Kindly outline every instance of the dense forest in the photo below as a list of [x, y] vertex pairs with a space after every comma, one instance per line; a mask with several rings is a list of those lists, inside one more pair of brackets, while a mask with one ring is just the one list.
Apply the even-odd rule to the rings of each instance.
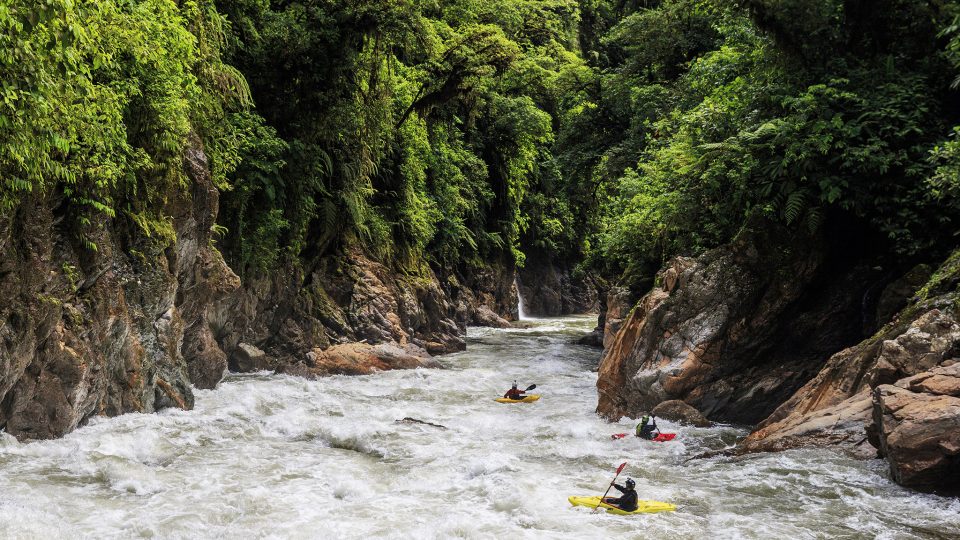
[[494, 258], [522, 263], [531, 250], [580, 263], [580, 269], [612, 279], [645, 280], [671, 255], [697, 252], [727, 242], [750, 219], [761, 215], [799, 229], [825, 227], [836, 214], [855, 216], [889, 241], [889, 250], [905, 257], [941, 257], [955, 237], [960, 200], [960, 99], [960, 4], [954, 1], [766, 0], [580, 0], [251, 0], [13, 1], [0, 6], [0, 36], [2, 213], [11, 217], [27, 193], [62, 192], [79, 241], [96, 251], [89, 232], [110, 219], [127, 220], [160, 243], [176, 241], [162, 204], [184, 184], [181, 161], [189, 139], [200, 137], [223, 199], [217, 244], [240, 276], [292, 263], [348, 241], [394, 267], [479, 265]]

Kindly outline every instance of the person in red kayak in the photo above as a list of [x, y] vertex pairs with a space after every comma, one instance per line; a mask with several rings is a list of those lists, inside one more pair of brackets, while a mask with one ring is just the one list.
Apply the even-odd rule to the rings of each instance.
[[644, 415], [641, 420], [641, 421], [636, 428], [636, 436], [643, 438], [647, 440], [652, 440], [656, 437], [655, 432], [659, 432], [659, 429], [656, 424], [655, 418], [652, 414], [648, 416]]
[[525, 391], [518, 389], [518, 382], [514, 381], [511, 389], [506, 392], [503, 397], [507, 399], [518, 400], [522, 400], [525, 396]]
[[621, 497], [606, 497], [603, 502], [619, 508], [630, 513], [638, 509], [638, 495], [635, 489], [635, 482], [632, 478], [627, 478], [624, 487], [616, 483], [612, 486], [623, 494]]

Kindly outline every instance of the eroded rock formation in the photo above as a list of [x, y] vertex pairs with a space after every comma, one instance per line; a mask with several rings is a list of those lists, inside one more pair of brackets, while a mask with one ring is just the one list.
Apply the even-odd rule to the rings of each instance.
[[611, 419], [635, 415], [667, 400], [680, 399], [701, 411], [710, 419], [756, 424], [817, 373], [831, 353], [864, 337], [862, 310], [865, 293], [878, 280], [877, 272], [843, 249], [829, 249], [832, 243], [816, 237], [794, 237], [772, 225], [760, 224], [741, 234], [732, 244], [709, 252], [696, 259], [675, 258], [658, 274], [655, 287], [637, 303], [606, 350], [599, 369], [599, 413]]
[[960, 493], [960, 361], [951, 360], [946, 364], [901, 380], [893, 385], [880, 385], [873, 392], [873, 419], [872, 434], [882, 454], [889, 462], [892, 476], [899, 484], [923, 490]]
[[155, 215], [126, 213], [79, 231], [67, 197], [60, 193], [37, 194], [19, 206], [16, 214], [0, 220], [0, 383], [0, 428], [22, 439], [57, 438], [86, 422], [91, 416], [154, 411], [169, 407], [192, 408], [192, 387], [215, 388], [229, 366], [238, 371], [276, 370], [311, 377], [335, 373], [366, 373], [386, 369], [438, 366], [430, 355], [463, 350], [466, 324], [508, 325], [507, 318], [517, 318], [513, 266], [503, 264], [442, 277], [425, 265], [402, 272], [379, 264], [355, 246], [347, 246], [307, 264], [241, 282], [214, 247], [213, 237], [220, 196], [211, 179], [208, 161], [196, 137], [184, 155], [184, 170], [190, 190], [174, 189], [162, 211]]
[[[466, 348], [463, 336], [467, 324], [510, 326], [505, 317], [516, 316], [504, 308], [503, 296], [516, 298], [512, 285], [512, 271], [501, 276], [492, 271], [482, 277], [475, 277], [476, 290], [467, 289], [454, 275], [444, 279], [424, 264], [416, 274], [402, 274], [373, 260], [357, 247], [347, 247], [340, 253], [320, 258], [310, 271], [291, 271], [261, 278], [251, 278], [244, 287], [218, 304], [213, 324], [218, 340], [230, 356], [232, 369], [243, 371], [277, 369], [287, 373], [306, 373], [301, 366], [310, 366], [309, 355], [351, 343], [387, 344], [402, 349], [415, 348], [431, 355], [454, 352]], [[405, 366], [411, 362], [396, 362], [392, 355], [381, 357], [380, 369]], [[332, 372], [367, 372], [361, 368], [334, 368], [329, 366], [345, 364], [334, 362], [328, 366]], [[328, 368], [319, 367], [310, 372], [316, 375]]]
[[22, 440], [63, 436], [94, 415], [115, 415], [127, 412], [149, 412], [168, 407], [192, 408], [193, 398], [190, 383], [206, 388], [220, 379], [227, 359], [211, 336], [208, 319], [212, 302], [236, 288], [239, 282], [210, 243], [211, 228], [217, 215], [218, 198], [209, 176], [205, 155], [195, 139], [184, 162], [191, 191], [173, 195], [163, 213], [172, 216], [177, 241], [159, 238], [149, 225], [150, 215], [119, 215], [114, 219], [103, 218], [98, 225], [79, 230], [63, 194], [36, 195], [19, 207], [17, 214], [0, 222], [0, 374], [0, 427]]

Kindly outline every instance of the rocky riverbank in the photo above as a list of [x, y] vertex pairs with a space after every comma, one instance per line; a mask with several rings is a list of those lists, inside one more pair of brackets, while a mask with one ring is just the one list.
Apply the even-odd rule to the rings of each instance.
[[194, 139], [185, 156], [184, 169], [191, 189], [172, 192], [161, 216], [118, 215], [78, 232], [63, 194], [36, 195], [0, 226], [0, 343], [0, 428], [21, 439], [57, 438], [84, 424], [91, 416], [156, 411], [167, 407], [192, 408], [194, 388], [215, 388], [228, 368], [238, 371], [272, 370], [312, 377], [330, 374], [361, 374], [379, 370], [437, 366], [431, 355], [463, 350], [466, 325], [508, 326], [516, 317], [517, 294], [512, 264], [491, 262], [487, 267], [441, 272], [419, 263], [402, 271], [382, 265], [355, 245], [345, 245], [328, 255], [240, 281], [217, 250], [213, 238], [220, 196], [211, 180], [209, 162], [199, 141]]
[[[960, 343], [956, 315], [957, 257], [952, 258], [930, 278], [930, 271], [920, 266], [893, 280], [880, 264], [866, 256], [837, 251], [826, 238], [796, 237], [785, 247], [784, 232], [765, 227], [741, 235], [736, 242], [696, 258], [675, 258], [658, 274], [655, 288], [639, 300], [621, 324], [617, 320], [622, 308], [613, 309], [599, 371], [599, 413], [611, 419], [637, 415], [669, 400], [682, 400], [713, 420], [758, 425], [755, 431], [741, 443], [736, 452], [775, 451], [809, 445], [837, 448], [861, 457], [885, 456], [890, 462], [893, 477], [902, 484], [924, 490], [954, 490], [960, 482], [960, 415], [956, 361]], [[886, 322], [877, 329], [872, 321]]]

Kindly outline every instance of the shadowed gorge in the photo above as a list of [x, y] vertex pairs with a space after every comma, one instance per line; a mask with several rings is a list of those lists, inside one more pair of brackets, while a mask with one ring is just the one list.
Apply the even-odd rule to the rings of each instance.
[[[86, 447], [109, 430], [190, 423], [179, 447], [201, 440], [230, 397], [251, 401], [233, 411], [259, 424], [290, 408], [314, 427], [290, 439], [228, 431], [252, 444], [217, 448], [244, 456], [269, 448], [292, 463], [316, 448], [337, 450], [355, 471], [389, 472], [394, 460], [440, 457], [383, 441], [382, 433], [415, 432], [472, 454], [469, 499], [497, 517], [464, 512], [443, 534], [480, 537], [504, 533], [603, 536], [636, 528], [553, 521], [483, 479], [517, 473], [579, 475], [615, 456], [598, 422], [631, 424], [654, 409], [697, 420], [688, 445], [680, 438], [663, 459], [641, 452], [657, 468], [679, 474], [687, 457], [737, 482], [786, 475], [772, 492], [813, 497], [821, 482], [844, 484], [843, 507], [826, 525], [836, 535], [935, 537], [956, 524], [949, 516], [960, 481], [960, 1], [946, 0], [50, 0], [8, 0], [0, 6], [0, 460], [39, 476], [24, 457], [36, 450], [54, 471], [66, 440]], [[545, 440], [548, 450], [499, 454], [483, 441], [470, 446], [447, 408], [400, 410], [396, 402], [481, 399], [456, 374], [480, 375], [492, 399], [516, 367], [549, 390], [527, 409], [494, 408]], [[93, 456], [73, 475], [146, 497], [169, 490], [154, 466], [172, 459], [158, 442], [149, 463]], [[726, 506], [719, 530], [711, 531], [709, 499], [732, 494], [703, 487], [701, 478], [658, 493], [688, 501], [691, 522], [669, 521], [685, 534], [747, 535]], [[884, 523], [867, 500], [879, 494], [926, 508], [924, 524]], [[79, 527], [80, 535], [183, 534], [190, 526], [126, 528]], [[362, 408], [383, 404], [389, 413], [369, 428], [337, 384], [364, 394]], [[777, 508], [784, 525], [767, 534], [808, 536], [814, 524]], [[493, 411], [463, 406], [481, 437], [496, 438]], [[343, 478], [323, 485], [340, 503], [365, 492]], [[409, 520], [421, 492], [395, 485]], [[304, 412], [263, 389], [322, 403]], [[555, 424], [546, 435], [519, 413], [526, 409]], [[441, 535], [429, 519], [397, 531]], [[346, 536], [388, 531], [340, 523]], [[587, 488], [572, 478], [550, 478], [551, 487]], [[416, 382], [445, 381], [454, 390], [420, 389]], [[804, 476], [813, 464], [833, 466], [822, 478]], [[871, 514], [862, 527], [848, 524], [859, 507]], [[739, 480], [734, 470], [744, 463], [764, 463]], [[203, 531], [212, 536], [243, 531], [230, 525]], [[748, 515], [758, 525], [763, 505], [753, 500]], [[569, 401], [551, 413], [552, 394]], [[338, 467], [331, 456], [310, 466]], [[23, 537], [52, 532], [20, 528]], [[566, 433], [563, 414], [578, 419]], [[333, 518], [311, 513], [311, 525]]]

